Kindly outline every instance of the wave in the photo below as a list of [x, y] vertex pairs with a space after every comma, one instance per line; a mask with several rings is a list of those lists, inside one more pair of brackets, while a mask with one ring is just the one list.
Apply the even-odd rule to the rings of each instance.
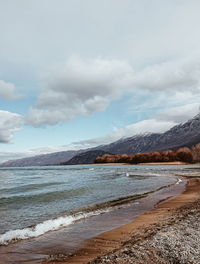
[[12, 230], [9, 231], [1, 235], [0, 236], [0, 245], [7, 245], [10, 243], [16, 242], [20, 240], [23, 240], [40, 236], [50, 231], [57, 230], [61, 228], [62, 227], [66, 227], [75, 222], [76, 221], [92, 216], [97, 215], [102, 213], [102, 211], [97, 210], [97, 211], [86, 213], [80, 213], [73, 216], [67, 216], [59, 217], [56, 219], [47, 220], [43, 222], [36, 225], [37, 226], [22, 229]]
[[0, 236], [0, 245], [7, 245], [18, 241], [36, 237], [40, 236], [50, 231], [54, 231], [59, 229], [70, 225], [79, 220], [93, 216], [108, 212], [115, 207], [119, 206], [138, 199], [145, 197], [155, 191], [150, 191], [152, 192], [147, 192], [142, 194], [130, 195], [132, 196], [121, 197], [117, 199], [86, 207], [80, 209], [70, 214], [72, 215], [59, 216], [58, 218], [54, 219], [47, 220], [34, 226], [21, 229], [12, 230], [8, 231]]
[[179, 177], [176, 183], [176, 184], [180, 184], [182, 181]]
[[1, 197], [0, 200], [0, 205], [17, 204], [15, 203], [20, 202], [24, 204], [26, 203], [41, 202], [46, 202], [48, 203], [52, 201], [69, 198], [70, 196], [70, 198], [74, 197], [78, 195], [88, 194], [90, 192], [90, 188], [86, 187], [79, 187], [81, 188], [66, 190], [60, 191], [56, 191], [44, 193], [35, 194], [31, 195], [16, 195], [8, 197]]
[[125, 175], [127, 177], [131, 177], [138, 180], [143, 180], [149, 178], [161, 176], [164, 174], [154, 173], [143, 173], [139, 174], [128, 172], [126, 172]]
[[66, 182], [48, 182], [48, 183], [32, 184], [23, 185], [19, 187], [18, 185], [17, 187], [3, 188], [2, 187], [1, 192], [6, 192], [17, 193], [24, 192], [41, 189], [42, 188], [44, 188], [52, 186], [62, 185]]

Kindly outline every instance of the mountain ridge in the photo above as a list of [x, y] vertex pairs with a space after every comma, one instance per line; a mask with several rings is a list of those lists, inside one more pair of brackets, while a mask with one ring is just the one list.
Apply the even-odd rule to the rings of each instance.
[[83, 152], [79, 154], [76, 155], [69, 160], [65, 162], [60, 164], [61, 165], [70, 165], [87, 164], [93, 164], [95, 160], [98, 156], [101, 156], [107, 154], [111, 154], [111, 153], [106, 152], [102, 150], [88, 150], [90, 151]]

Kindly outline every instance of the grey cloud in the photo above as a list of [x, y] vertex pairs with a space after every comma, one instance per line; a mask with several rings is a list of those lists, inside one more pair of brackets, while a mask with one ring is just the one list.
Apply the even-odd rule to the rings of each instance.
[[21, 62], [25, 62], [25, 68], [29, 64], [35, 65], [37, 69], [42, 65], [62, 60], [64, 56], [68, 56], [78, 51], [85, 56], [91, 55], [96, 56], [100, 55], [104, 56], [121, 57], [144, 64], [149, 60], [151, 61], [164, 56], [180, 55], [187, 54], [199, 49], [198, 45], [200, 38], [199, 30], [197, 26], [200, 22], [199, 11], [200, 4], [199, 1], [184, 1], [180, 5], [180, 1], [163, 1], [153, 0], [150, 5], [148, 0], [137, 1], [129, 0], [122, 1], [112, 0], [85, 0], [84, 3], [80, 0], [62, 0], [58, 1], [54, 0], [49, 1], [29, 0], [27, 9], [27, 1], [21, 0], [20, 5], [10, 0], [5, 1], [1, 1], [0, 18], [0, 32], [7, 32], [1, 40], [1, 57], [11, 62], [16, 61], [17, 68]]
[[144, 69], [140, 72], [138, 72], [134, 78], [134, 83], [141, 88], [152, 91], [164, 91], [162, 92], [169, 91], [180, 91], [184, 92], [188, 90], [191, 92], [200, 93], [200, 60], [181, 60], [177, 61], [168, 62], [151, 66]]
[[0, 110], [0, 143], [10, 143], [11, 140], [14, 132], [22, 128], [23, 122], [23, 118], [22, 116], [18, 114]]

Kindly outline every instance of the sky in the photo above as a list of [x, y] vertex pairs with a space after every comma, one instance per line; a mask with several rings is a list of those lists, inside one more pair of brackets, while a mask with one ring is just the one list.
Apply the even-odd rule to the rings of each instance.
[[178, 124], [186, 121], [194, 116], [199, 112], [200, 100], [200, 31], [199, 0], [100, 0], [0, 0], [0, 162], [11, 159], [51, 152], [91, 147], [112, 142], [123, 137], [127, 137], [142, 133], [157, 132], [163, 132]]

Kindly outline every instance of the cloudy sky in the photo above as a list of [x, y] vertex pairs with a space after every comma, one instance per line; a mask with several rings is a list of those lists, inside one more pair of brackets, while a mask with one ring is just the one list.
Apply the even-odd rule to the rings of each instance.
[[23, 156], [69, 149], [88, 147], [110, 142], [120, 138], [146, 132], [162, 132], [177, 124], [185, 121], [198, 113], [200, 102], [200, 33], [199, 29], [200, 21], [200, 0], [194, 0], [84, 0], [0, 0], [0, 157], [0, 161]]

